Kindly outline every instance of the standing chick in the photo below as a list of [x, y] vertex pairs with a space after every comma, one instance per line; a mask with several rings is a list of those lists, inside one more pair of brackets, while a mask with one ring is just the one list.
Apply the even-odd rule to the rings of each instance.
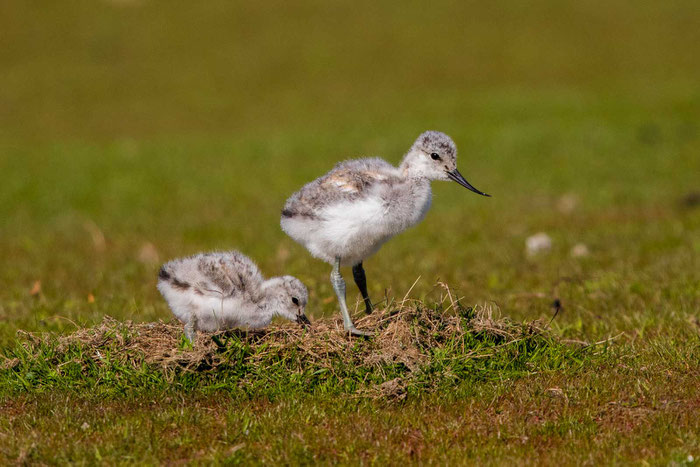
[[311, 324], [304, 312], [308, 299], [307, 289], [302, 282], [290, 275], [265, 280], [257, 267], [249, 258], [237, 251], [198, 254], [190, 257], [173, 260], [163, 265], [159, 272], [158, 288], [176, 317], [183, 323], [186, 337], [193, 343], [198, 330], [210, 332], [238, 327], [250, 329], [266, 327], [274, 316], [280, 316], [304, 325]]
[[357, 159], [339, 163], [327, 174], [307, 184], [289, 198], [282, 212], [281, 227], [288, 235], [308, 249], [312, 255], [333, 265], [331, 281], [339, 301], [345, 329], [354, 335], [369, 335], [356, 329], [350, 317], [345, 300], [345, 283], [339, 271], [341, 265], [352, 266], [353, 276], [362, 296], [369, 314], [372, 310], [362, 261], [378, 251], [382, 244], [395, 235], [420, 222], [426, 214], [431, 204], [431, 180], [452, 180], [480, 195], [489, 196], [470, 185], [456, 168], [456, 145], [448, 135], [435, 131], [427, 131], [419, 136], [403, 159], [398, 169], [380, 158]]

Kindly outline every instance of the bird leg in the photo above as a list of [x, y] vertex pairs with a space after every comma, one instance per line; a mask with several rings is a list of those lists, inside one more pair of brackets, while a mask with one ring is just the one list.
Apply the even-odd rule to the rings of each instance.
[[185, 323], [184, 328], [184, 333], [189, 342], [194, 346], [196, 338], [196, 319], [193, 312], [190, 316], [189, 320]]
[[368, 336], [372, 334], [356, 329], [350, 317], [345, 298], [346, 292], [346, 287], [345, 282], [340, 272], [340, 263], [341, 259], [339, 256], [334, 263], [330, 278], [339, 302], [345, 330], [349, 332], [351, 335], [358, 336]]
[[368, 294], [367, 287], [366, 277], [362, 262], [360, 262], [352, 267], [353, 276], [356, 284], [362, 295], [366, 308], [366, 313], [371, 314], [373, 310], [372, 304]]

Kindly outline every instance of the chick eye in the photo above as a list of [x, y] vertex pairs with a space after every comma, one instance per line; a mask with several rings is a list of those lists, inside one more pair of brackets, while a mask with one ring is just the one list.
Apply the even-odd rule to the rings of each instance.
[[434, 153], [431, 154], [431, 158], [434, 160], [439, 160], [441, 159], [439, 154], [434, 152]]
[[292, 301], [294, 305], [299, 305], [299, 299], [296, 297], [292, 297]]

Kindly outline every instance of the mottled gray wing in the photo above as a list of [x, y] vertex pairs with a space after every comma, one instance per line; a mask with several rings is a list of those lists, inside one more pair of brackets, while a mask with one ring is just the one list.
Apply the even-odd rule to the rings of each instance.
[[384, 160], [371, 158], [346, 161], [338, 164], [327, 174], [307, 184], [288, 199], [282, 212], [282, 217], [302, 217], [315, 218], [323, 207], [343, 201], [351, 201], [363, 197], [379, 182], [385, 182], [396, 177], [395, 173], [396, 169]]
[[256, 265], [246, 256], [236, 251], [200, 254], [179, 260], [172, 261], [164, 266], [161, 273], [163, 279], [163, 271], [173, 283], [177, 282], [180, 288], [192, 288], [194, 292], [203, 295], [222, 297], [238, 295], [247, 295], [255, 297], [259, 294], [263, 278]]
[[256, 265], [247, 257], [237, 252], [226, 252], [200, 255], [197, 266], [201, 274], [201, 279], [195, 286], [204, 290], [214, 291], [227, 296], [242, 294], [251, 295], [256, 295], [259, 291], [263, 279]]

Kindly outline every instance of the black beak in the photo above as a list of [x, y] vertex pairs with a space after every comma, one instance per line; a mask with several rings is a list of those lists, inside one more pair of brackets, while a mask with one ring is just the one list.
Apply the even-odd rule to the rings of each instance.
[[480, 191], [471, 185], [461, 174], [456, 168], [455, 170], [447, 173], [448, 176], [451, 180], [456, 182], [462, 186], [478, 194], [488, 197], [490, 197], [490, 195]]
[[301, 315], [297, 315], [297, 320], [296, 318], [297, 323], [305, 327], [308, 326], [312, 325], [311, 324], [310, 320], [303, 314], [299, 314]]

